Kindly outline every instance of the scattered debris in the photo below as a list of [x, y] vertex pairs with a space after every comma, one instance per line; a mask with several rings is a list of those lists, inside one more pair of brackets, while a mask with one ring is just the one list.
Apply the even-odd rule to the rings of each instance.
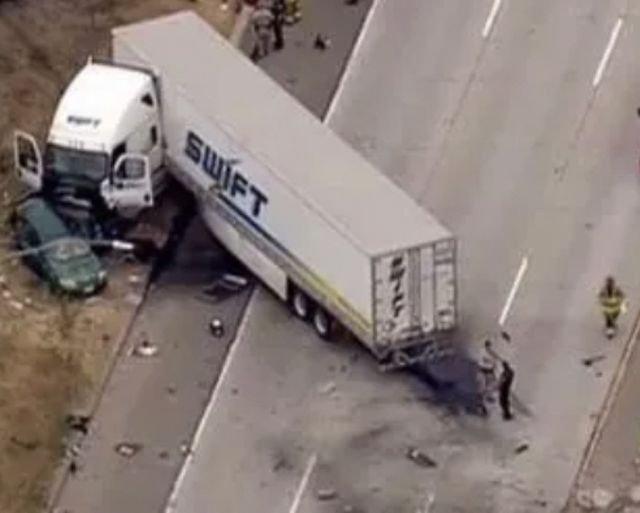
[[128, 293], [125, 298], [125, 301], [129, 304], [135, 306], [139, 305], [142, 301], [142, 297], [140, 294], [132, 293]]
[[8, 303], [11, 307], [18, 311], [20, 311], [24, 310], [24, 305], [22, 302], [15, 300], [9, 300]]
[[144, 338], [142, 342], [135, 347], [132, 352], [133, 355], [139, 357], [152, 357], [158, 354], [158, 347], [155, 345], [150, 343], [148, 339]]
[[70, 414], [65, 417], [65, 422], [66, 426], [70, 429], [78, 432], [84, 435], [88, 435], [88, 426], [90, 421], [90, 417], [85, 415]]
[[435, 500], [435, 497], [433, 493], [428, 493], [424, 501], [421, 505], [417, 510], [416, 513], [428, 513], [430, 512], [432, 507]]
[[238, 293], [245, 289], [249, 284], [249, 279], [240, 275], [228, 273], [225, 273], [220, 276], [215, 278], [212, 283], [203, 290], [203, 293], [207, 296], [215, 298], [218, 302], [230, 296]]
[[169, 452], [165, 450], [163, 450], [158, 453], [158, 455], [159, 459], [164, 460], [168, 459], [169, 457]]
[[582, 360], [582, 364], [586, 367], [590, 367], [594, 365], [594, 364], [606, 359], [606, 355], [601, 354], [595, 356], [584, 358]]
[[224, 332], [224, 327], [222, 322], [219, 318], [215, 318], [210, 321], [209, 326], [210, 333], [214, 336], [219, 338], [219, 337], [223, 336]]
[[640, 484], [636, 484], [630, 488], [628, 496], [629, 496], [629, 498], [633, 504], [640, 504]]
[[528, 443], [524, 442], [515, 447], [515, 451], [514, 449], [515, 454], [521, 454], [527, 451], [530, 447]]
[[337, 497], [337, 493], [334, 489], [330, 488], [325, 488], [327, 489], [321, 489], [317, 490], [316, 494], [316, 498], [321, 501], [327, 501], [335, 499]]
[[75, 460], [71, 460], [68, 468], [69, 472], [72, 476], [77, 474], [79, 467], [76, 461]]
[[330, 39], [323, 35], [319, 33], [315, 37], [313, 45], [314, 48], [319, 50], [324, 51], [330, 47], [331, 43]]
[[190, 453], [191, 451], [190, 445], [184, 442], [180, 445], [180, 450], [183, 455], [186, 455]]
[[81, 452], [81, 447], [80, 443], [76, 442], [71, 444], [67, 444], [65, 453], [67, 457], [71, 458], [75, 458], [79, 456]]
[[501, 331], [501, 335], [502, 339], [509, 343], [511, 342], [511, 338], [510, 334], [505, 331]]
[[31, 451], [37, 449], [40, 445], [38, 441], [34, 440], [23, 440], [15, 436], [10, 436], [10, 442], [16, 446], [24, 450]]
[[128, 282], [130, 285], [134, 285], [139, 284], [142, 280], [140, 276], [132, 274], [128, 276]]
[[420, 450], [411, 446], [406, 453], [406, 457], [418, 465], [424, 467], [429, 468], [433, 468], [437, 466], [436, 461], [431, 458], [426, 454]]
[[115, 446], [115, 451], [120, 455], [127, 458], [131, 458], [140, 451], [142, 447], [141, 444], [135, 443], [121, 442]]
[[169, 395], [174, 395], [177, 393], [177, 389], [175, 386], [171, 385], [170, 385], [166, 387], [166, 390]]
[[336, 386], [335, 382], [331, 381], [325, 383], [319, 387], [319, 393], [323, 395], [331, 395], [336, 390]]
[[534, 505], [540, 507], [545, 508], [548, 506], [548, 502], [546, 500], [542, 499], [534, 499], [533, 502]]
[[615, 497], [611, 492], [602, 488], [596, 488], [593, 492], [592, 496], [594, 508], [598, 509], [603, 510], [609, 507], [613, 501]]

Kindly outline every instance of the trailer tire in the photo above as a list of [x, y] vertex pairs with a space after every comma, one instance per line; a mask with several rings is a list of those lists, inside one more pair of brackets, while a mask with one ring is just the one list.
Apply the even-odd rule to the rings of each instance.
[[332, 316], [321, 307], [318, 305], [314, 311], [312, 321], [314, 329], [321, 339], [326, 341], [330, 341], [334, 332], [335, 322]]
[[291, 308], [294, 314], [299, 318], [305, 320], [309, 319], [312, 308], [312, 304], [310, 299], [304, 292], [297, 288], [293, 288], [291, 295]]

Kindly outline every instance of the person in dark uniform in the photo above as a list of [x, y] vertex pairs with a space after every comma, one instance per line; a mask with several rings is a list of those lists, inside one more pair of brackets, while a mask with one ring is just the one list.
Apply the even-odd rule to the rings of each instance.
[[284, 39], [283, 28], [285, 21], [285, 5], [284, 0], [274, 0], [272, 6], [271, 10], [273, 17], [272, 25], [274, 36], [274, 49], [279, 50], [283, 49], [285, 45]]
[[514, 379], [514, 373], [513, 369], [509, 364], [509, 363], [503, 360], [502, 365], [502, 371], [499, 380], [499, 404], [502, 411], [503, 420], [511, 420], [513, 416], [511, 409], [511, 390]]

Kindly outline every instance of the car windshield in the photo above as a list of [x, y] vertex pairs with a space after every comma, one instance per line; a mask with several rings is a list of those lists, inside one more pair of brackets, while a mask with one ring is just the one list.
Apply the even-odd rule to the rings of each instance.
[[74, 175], [93, 180], [101, 180], [106, 176], [108, 162], [107, 153], [83, 151], [59, 146], [52, 144], [48, 144], [45, 153], [45, 167], [60, 175]]
[[66, 261], [76, 257], [86, 255], [89, 251], [87, 243], [80, 239], [70, 238], [68, 239], [59, 239], [53, 246], [51, 250], [51, 255], [56, 259], [60, 261]]

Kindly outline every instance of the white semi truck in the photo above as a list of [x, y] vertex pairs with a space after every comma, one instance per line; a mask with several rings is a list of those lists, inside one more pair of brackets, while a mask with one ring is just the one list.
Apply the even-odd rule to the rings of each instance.
[[192, 192], [201, 214], [211, 232], [300, 318], [310, 321], [321, 338], [331, 337], [338, 322], [367, 346], [383, 365], [394, 367], [410, 364], [443, 343], [456, 325], [456, 242], [452, 234], [194, 13], [187, 11], [114, 29], [112, 33], [112, 62], [88, 62], [68, 86], [56, 111], [42, 159], [34, 137], [17, 131], [15, 145], [17, 173], [34, 189], [63, 192], [52, 196], [102, 203], [104, 208], [121, 212], [150, 207], [168, 172]]

